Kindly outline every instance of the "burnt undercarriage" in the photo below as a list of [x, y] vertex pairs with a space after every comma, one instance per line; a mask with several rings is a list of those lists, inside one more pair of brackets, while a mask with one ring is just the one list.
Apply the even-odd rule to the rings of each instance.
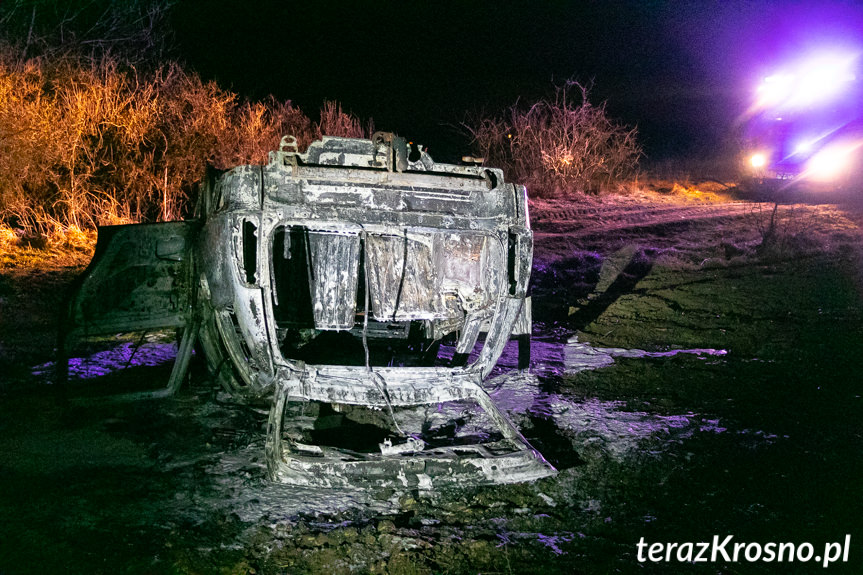
[[71, 304], [65, 348], [89, 334], [129, 328], [176, 327], [184, 332], [169, 392], [176, 391], [186, 369], [193, 344], [198, 341], [214, 378], [237, 397], [272, 398], [266, 445], [268, 472], [273, 480], [306, 485], [363, 485], [429, 488], [448, 484], [517, 482], [547, 476], [555, 471], [496, 407], [481, 386], [511, 336], [519, 337], [524, 359], [529, 351], [530, 300], [525, 296], [533, 249], [523, 188], [504, 183], [501, 172], [481, 167], [435, 164], [425, 153], [409, 153], [403, 140], [384, 134], [369, 140], [326, 138], [299, 155], [286, 138], [267, 166], [240, 166], [214, 179], [203, 192], [197, 221], [123, 227], [106, 232]]
[[[402, 259], [402, 271], [382, 278], [393, 267], [380, 252], [388, 242], [408, 254], [421, 251], [405, 236], [381, 239], [362, 234], [353, 241], [329, 233], [321, 243], [353, 243], [347, 247], [327, 247], [338, 256], [324, 263], [335, 268], [324, 271], [318, 254], [322, 249], [303, 227], [276, 228], [273, 243], [273, 299], [280, 353], [303, 370], [283, 369], [275, 373], [276, 391], [268, 425], [267, 458], [271, 479], [288, 483], [325, 486], [365, 485], [428, 488], [467, 482], [497, 483], [531, 480], [548, 475], [552, 470], [491, 401], [480, 385], [483, 366], [491, 365], [510, 336], [503, 331], [521, 312], [523, 300], [504, 297], [495, 308], [477, 311], [472, 318], [461, 310], [456, 297], [442, 298], [440, 306], [449, 316], [433, 320], [408, 319], [428, 314], [433, 295], [409, 269], [408, 261], [421, 268], [419, 255]], [[322, 287], [309, 276], [316, 274], [342, 279], [339, 285]], [[398, 286], [394, 301], [386, 286]], [[455, 259], [459, 253], [451, 248], [446, 253]], [[470, 233], [454, 237], [463, 242]], [[482, 248], [474, 248], [477, 262]], [[489, 334], [496, 316], [496, 332]], [[317, 302], [330, 296], [329, 305]], [[344, 260], [351, 262], [344, 272]]]

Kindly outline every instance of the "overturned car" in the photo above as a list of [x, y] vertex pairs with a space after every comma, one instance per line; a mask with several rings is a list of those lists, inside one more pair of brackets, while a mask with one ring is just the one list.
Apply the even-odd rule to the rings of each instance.
[[202, 352], [212, 377], [237, 398], [271, 399], [265, 451], [269, 475], [276, 482], [325, 486], [362, 485], [429, 488], [449, 484], [518, 482], [556, 473], [492, 401], [481, 386], [512, 336], [519, 337], [519, 367], [526, 367], [530, 332], [530, 299], [525, 295], [533, 256], [525, 188], [504, 182], [501, 170], [435, 163], [424, 151], [389, 133], [377, 133], [369, 140], [324, 137], [299, 154], [295, 139], [287, 136], [265, 165], [243, 165], [211, 178], [202, 191], [196, 218], [190, 221], [101, 227], [95, 257], [82, 277], [68, 307], [61, 348], [64, 353], [85, 336], [175, 327], [181, 335], [177, 356], [164, 396], [177, 391], [196, 348]]

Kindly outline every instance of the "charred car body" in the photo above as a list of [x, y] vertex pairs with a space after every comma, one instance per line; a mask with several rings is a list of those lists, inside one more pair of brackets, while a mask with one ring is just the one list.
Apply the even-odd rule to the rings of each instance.
[[[230, 393], [245, 398], [272, 398], [266, 443], [269, 476], [279, 482], [318, 485], [434, 486], [462, 482], [492, 483], [531, 480], [555, 473], [480, 387], [511, 336], [530, 337], [530, 300], [525, 296], [533, 256], [525, 189], [505, 182], [501, 171], [482, 167], [437, 164], [425, 153], [392, 134], [377, 133], [371, 140], [324, 138], [298, 154], [294, 138], [286, 137], [267, 165], [242, 165], [211, 179], [200, 197], [197, 218], [189, 221], [101, 228], [96, 254], [70, 303], [61, 349], [67, 350], [86, 335], [175, 327], [182, 333], [174, 370], [164, 394], [174, 393], [182, 381], [197, 341], [213, 377]], [[319, 432], [323, 418], [343, 423], [358, 409], [364, 410], [363, 421], [388, 430], [374, 450], [328, 445]], [[435, 406], [468, 403], [482, 408], [484, 428], [478, 433], [459, 435], [435, 419]], [[427, 414], [417, 429], [405, 431], [414, 420], [396, 411], [419, 407]]]

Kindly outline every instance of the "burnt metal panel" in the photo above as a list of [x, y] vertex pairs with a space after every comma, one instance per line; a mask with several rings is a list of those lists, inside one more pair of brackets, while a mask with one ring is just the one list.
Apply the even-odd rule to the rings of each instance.
[[187, 323], [191, 311], [193, 289], [189, 273], [192, 247], [199, 226], [197, 222], [170, 222], [166, 223], [126, 226], [108, 226], [99, 228], [99, 239], [93, 260], [78, 285], [70, 307], [68, 325], [71, 333], [84, 335], [122, 332], [163, 327], [181, 327]]
[[360, 235], [320, 231], [315, 231], [308, 234], [311, 259], [311, 292], [314, 323], [316, 328], [322, 330], [349, 330], [354, 326], [355, 320], [360, 247]]
[[445, 312], [441, 296], [437, 289], [438, 282], [432, 259], [432, 242], [430, 236], [410, 235], [406, 233], [402, 236], [390, 235], [369, 235], [366, 239], [366, 256], [372, 317], [380, 321], [402, 321], [414, 319], [430, 319], [444, 316]]

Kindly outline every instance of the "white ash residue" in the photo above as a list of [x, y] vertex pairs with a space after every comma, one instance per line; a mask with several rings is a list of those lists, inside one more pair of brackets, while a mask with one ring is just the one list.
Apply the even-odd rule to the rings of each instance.
[[655, 358], [670, 357], [680, 354], [723, 356], [727, 355], [727, 351], [708, 348], [684, 349], [676, 349], [660, 352], [652, 352], [636, 349], [610, 348], [593, 347], [585, 342], [578, 342], [578, 336], [572, 336], [563, 348], [563, 355], [566, 374], [572, 374], [587, 370], [591, 370], [609, 366], [614, 363], [614, 357], [633, 358]]
[[[668, 357], [683, 353], [699, 355], [725, 356], [726, 350], [704, 349], [683, 349], [660, 352], [594, 347], [573, 337], [563, 343], [534, 338], [532, 345], [534, 359], [530, 373], [524, 372], [496, 370], [496, 375], [485, 382], [484, 386], [496, 404], [518, 424], [535, 416], [553, 420], [558, 429], [570, 437], [576, 445], [594, 444], [611, 456], [622, 458], [638, 449], [642, 441], [649, 438], [669, 438], [682, 439], [697, 431], [721, 433], [725, 431], [717, 419], [711, 419], [692, 412], [681, 414], [664, 415], [639, 411], [628, 411], [624, 401], [604, 401], [597, 398], [574, 399], [562, 394], [543, 390], [543, 380], [552, 377], [571, 376], [582, 371], [598, 369], [612, 365], [615, 357], [637, 358], [650, 357]], [[515, 365], [516, 346], [509, 344], [501, 361], [502, 365]]]
[[237, 515], [243, 522], [257, 524], [268, 523], [274, 526], [295, 520], [300, 516], [310, 515], [332, 516], [350, 509], [364, 509], [370, 513], [395, 514], [399, 511], [398, 493], [393, 493], [386, 499], [372, 489], [351, 488], [347, 489], [294, 486], [270, 482], [266, 477], [263, 442], [263, 437], [242, 449], [221, 454], [207, 467], [207, 474], [214, 479], [214, 493], [208, 494], [206, 503], [214, 507], [229, 510]]

